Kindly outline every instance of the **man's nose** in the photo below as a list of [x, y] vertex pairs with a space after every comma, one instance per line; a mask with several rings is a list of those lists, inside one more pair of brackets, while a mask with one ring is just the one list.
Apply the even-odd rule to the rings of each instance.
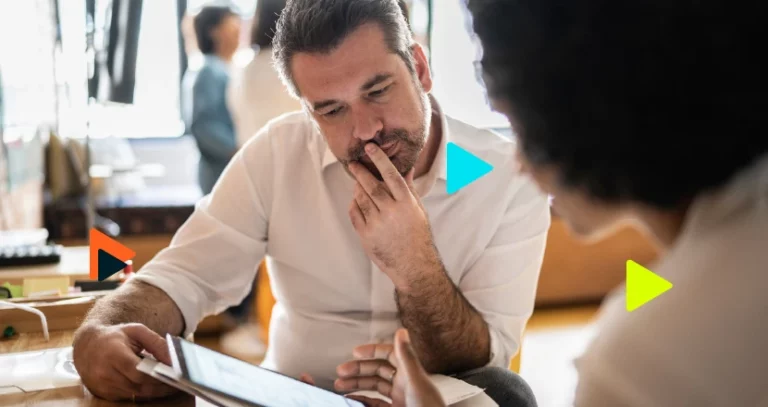
[[354, 120], [353, 136], [358, 139], [364, 141], [369, 141], [375, 138], [383, 129], [383, 122], [371, 109], [363, 108], [356, 112]]

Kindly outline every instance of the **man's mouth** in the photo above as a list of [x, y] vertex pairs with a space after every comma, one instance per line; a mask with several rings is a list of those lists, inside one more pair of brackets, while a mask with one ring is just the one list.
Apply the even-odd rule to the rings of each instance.
[[399, 151], [400, 144], [399, 141], [395, 141], [380, 147], [390, 159], [394, 157]]

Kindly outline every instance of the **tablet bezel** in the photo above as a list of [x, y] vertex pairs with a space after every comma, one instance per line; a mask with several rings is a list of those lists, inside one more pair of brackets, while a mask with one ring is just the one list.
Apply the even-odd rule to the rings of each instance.
[[166, 339], [174, 371], [187, 381], [191, 381], [189, 375], [181, 345], [182, 338], [168, 334], [166, 334]]

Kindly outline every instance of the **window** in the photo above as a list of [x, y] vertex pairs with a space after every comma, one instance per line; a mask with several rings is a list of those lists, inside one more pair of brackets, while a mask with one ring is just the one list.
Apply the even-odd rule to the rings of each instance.
[[485, 89], [478, 77], [476, 66], [480, 58], [480, 47], [473, 33], [468, 13], [463, 0], [440, 0], [434, 2], [432, 13], [433, 23], [431, 46], [431, 62], [434, 79], [434, 87], [433, 92], [440, 102], [444, 112], [457, 119], [478, 127], [489, 128], [506, 128], [510, 125], [504, 116], [492, 110], [486, 96]]
[[188, 0], [188, 10], [190, 13], [194, 13], [204, 6], [209, 5], [217, 5], [219, 4], [232, 6], [242, 15], [249, 18], [254, 14], [258, 0]]
[[[88, 108], [87, 78], [86, 31], [85, 2], [72, 2], [59, 0], [59, 7], [62, 41], [62, 49], [57, 62], [57, 81], [63, 89], [59, 117], [60, 132], [66, 137], [81, 138], [85, 136], [87, 119], [91, 119], [89, 131], [94, 138], [111, 137], [132, 138], [172, 137], [183, 135], [184, 126], [181, 119], [179, 97], [180, 90], [179, 41], [177, 27], [177, 1], [143, 1], [136, 66], [136, 72], [133, 105], [118, 105], [101, 101]], [[96, 29], [95, 46], [103, 50], [104, 23], [110, 10], [111, 0], [96, 0]]]
[[143, 2], [136, 68], [136, 84], [134, 92], [134, 113], [140, 120], [133, 121], [124, 135], [128, 137], [177, 136], [183, 134], [184, 129], [180, 112], [180, 85], [181, 81], [180, 58], [180, 42], [178, 36], [176, 1], [150, 1]]
[[[148, 1], [143, 1], [136, 68], [136, 81], [133, 104], [128, 106], [97, 106], [92, 113], [91, 131], [95, 137], [110, 136], [133, 138], [171, 137], [183, 135], [184, 125], [181, 115], [181, 68], [179, 62], [180, 42], [178, 37], [176, 1]], [[188, 14], [193, 14], [206, 4], [226, 4], [234, 6], [248, 20], [254, 13], [257, 0], [216, 1], [206, 0], [187, 0]], [[201, 59], [194, 54], [189, 56], [189, 66], [194, 67]]]

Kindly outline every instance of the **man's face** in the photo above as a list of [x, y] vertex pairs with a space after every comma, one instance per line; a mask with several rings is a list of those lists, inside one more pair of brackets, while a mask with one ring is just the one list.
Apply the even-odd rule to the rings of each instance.
[[367, 167], [372, 174], [381, 179], [381, 175], [364, 151], [364, 145], [372, 141], [381, 147], [401, 174], [405, 175], [415, 164], [428, 136], [431, 111], [427, 94], [432, 85], [430, 75], [423, 52], [417, 45], [413, 53], [416, 60], [416, 75], [409, 71], [403, 59], [390, 51], [378, 24], [371, 23], [362, 26], [353, 32], [335, 49], [328, 54], [312, 53], [297, 53], [291, 61], [291, 71], [303, 102], [319, 127], [333, 153], [346, 167], [350, 162], [357, 161]]

